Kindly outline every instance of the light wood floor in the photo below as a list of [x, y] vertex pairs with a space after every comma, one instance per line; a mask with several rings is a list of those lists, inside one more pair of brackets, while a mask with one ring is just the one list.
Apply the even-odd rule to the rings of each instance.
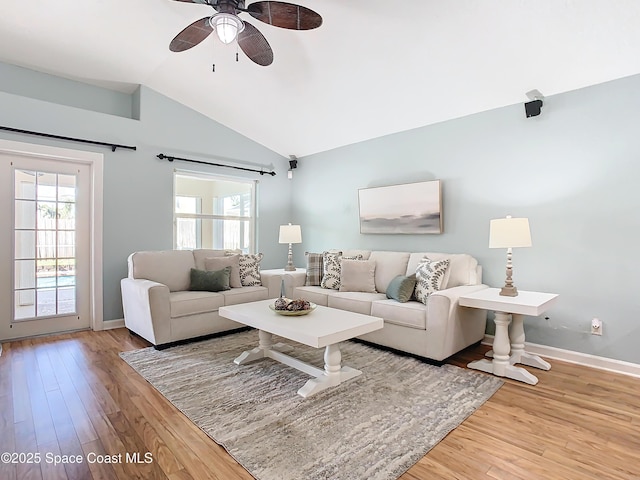
[[[0, 361], [0, 452], [41, 453], [40, 463], [0, 464], [0, 480], [53, 478], [58, 479], [190, 479], [251, 480], [251, 476], [224, 451], [189, 421], [118, 357], [118, 352], [147, 346], [144, 341], [131, 335], [124, 329], [102, 332], [86, 332], [6, 343]], [[553, 361], [551, 372], [535, 371], [540, 380], [537, 386], [508, 381], [491, 399], [402, 476], [402, 480], [446, 479], [569, 480], [640, 479], [640, 379]], [[487, 347], [478, 346], [456, 355], [450, 362], [464, 367], [469, 360], [481, 358]], [[54, 455], [80, 456], [84, 462], [53, 466]], [[139, 452], [141, 463], [126, 462], [125, 453]], [[116, 463], [87, 463], [102, 454]], [[151, 463], [143, 463], [147, 452], [153, 457]]]

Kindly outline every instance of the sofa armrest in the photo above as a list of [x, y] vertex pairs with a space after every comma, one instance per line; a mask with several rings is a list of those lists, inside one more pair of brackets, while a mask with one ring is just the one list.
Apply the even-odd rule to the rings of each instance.
[[285, 288], [286, 294], [288, 298], [294, 299], [295, 295], [295, 288], [305, 286], [306, 280], [306, 269], [299, 269], [293, 272], [286, 272], [284, 276]]
[[469, 338], [475, 339], [483, 336], [486, 326], [486, 320], [487, 314], [485, 310], [460, 307], [458, 298], [464, 295], [488, 288], [488, 285], [481, 284], [477, 285], [470, 285], [458, 286], [438, 291], [431, 294], [427, 303], [426, 328], [428, 335], [428, 351], [433, 352], [433, 358], [446, 358], [452, 352], [458, 351], [465, 346], [472, 343]]
[[143, 279], [123, 278], [121, 282], [122, 299], [126, 327], [155, 345], [167, 343], [171, 341], [169, 289], [166, 285], [149, 280]]
[[458, 305], [458, 299], [462, 296], [478, 291], [489, 288], [489, 286], [484, 284], [480, 284], [476, 285], [466, 285], [458, 286], [442, 290], [435, 292], [430, 296], [435, 297], [447, 297], [452, 304]]
[[262, 285], [268, 289], [269, 298], [279, 298], [281, 289], [281, 284], [283, 277], [282, 272], [276, 269], [272, 270], [262, 270], [260, 271]]

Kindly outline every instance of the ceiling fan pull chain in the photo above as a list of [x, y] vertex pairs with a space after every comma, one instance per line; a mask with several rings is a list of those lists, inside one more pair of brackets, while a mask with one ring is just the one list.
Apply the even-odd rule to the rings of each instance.
[[212, 72], [216, 73], [215, 72], [215, 64], [216, 63], [212, 64]]

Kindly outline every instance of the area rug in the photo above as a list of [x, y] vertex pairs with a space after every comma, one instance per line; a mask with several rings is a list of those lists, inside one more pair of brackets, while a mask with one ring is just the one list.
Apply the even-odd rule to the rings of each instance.
[[[343, 342], [341, 346], [343, 364], [362, 370], [361, 376], [305, 399], [295, 393], [311, 377], [268, 358], [237, 367], [232, 360], [258, 343], [257, 331], [248, 331], [159, 351], [151, 348], [121, 353], [121, 357], [211, 438], [226, 449], [251, 475], [260, 480], [391, 480], [399, 477], [494, 394], [503, 383], [499, 378], [449, 365], [434, 366], [415, 359], [354, 342]], [[315, 349], [288, 341], [295, 349], [288, 354], [319, 367], [323, 366], [323, 349]]]

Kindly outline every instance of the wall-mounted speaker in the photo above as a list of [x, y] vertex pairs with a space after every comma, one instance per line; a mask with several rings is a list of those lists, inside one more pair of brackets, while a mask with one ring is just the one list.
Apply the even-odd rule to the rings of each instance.
[[543, 106], [543, 100], [537, 99], [532, 101], [524, 103], [526, 115], [527, 118], [540, 115], [542, 106]]

